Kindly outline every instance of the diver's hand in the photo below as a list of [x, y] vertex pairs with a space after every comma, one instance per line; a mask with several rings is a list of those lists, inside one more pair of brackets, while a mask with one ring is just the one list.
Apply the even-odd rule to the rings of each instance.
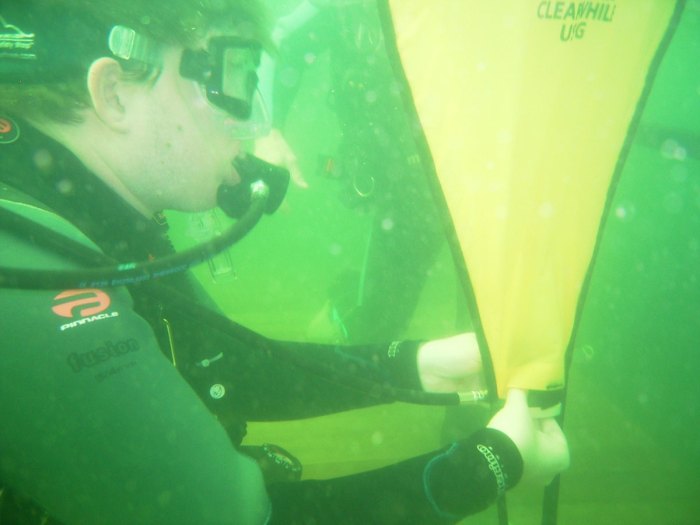
[[292, 182], [297, 186], [306, 190], [309, 186], [302, 173], [296, 156], [280, 131], [273, 128], [268, 135], [259, 139], [255, 142], [254, 154], [258, 157], [272, 164], [283, 167], [289, 170]]
[[417, 359], [419, 377], [424, 390], [428, 392], [464, 392], [480, 390], [484, 389], [481, 358], [476, 338], [474, 333], [465, 333], [450, 337], [431, 341], [424, 343], [419, 347]]
[[569, 453], [567, 441], [559, 425], [552, 417], [542, 418], [534, 418], [528, 406], [526, 390], [510, 389], [507, 395], [505, 406], [495, 414], [487, 426], [499, 430], [507, 435], [516, 445], [522, 457], [524, 464], [523, 480], [535, 484], [549, 484], [555, 476], [567, 468], [569, 464]]

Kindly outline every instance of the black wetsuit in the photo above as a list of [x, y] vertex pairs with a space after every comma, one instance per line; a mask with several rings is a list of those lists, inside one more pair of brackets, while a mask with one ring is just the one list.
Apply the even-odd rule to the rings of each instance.
[[[338, 347], [272, 341], [221, 318], [202, 305], [207, 300], [188, 274], [184, 273], [127, 287], [83, 290], [38, 290], [0, 289], [2, 343], [0, 347], [0, 483], [16, 497], [32, 499], [58, 521], [68, 524], [264, 523], [270, 507], [258, 470], [237, 448], [245, 433], [245, 421], [300, 418], [392, 401], [391, 388], [419, 388], [415, 359], [417, 343], [404, 343], [398, 355], [389, 358], [386, 345]], [[521, 473], [520, 458], [511, 441], [498, 432], [487, 430], [454, 447], [379, 470], [332, 480], [269, 484], [273, 523], [449, 523], [492, 502], [498, 489], [513, 485]], [[67, 149], [25, 124], [18, 141], [0, 145], [1, 206], [43, 224], [63, 236], [120, 262], [144, 260], [173, 252], [163, 224], [143, 218], [89, 172]], [[90, 266], [59, 247], [48, 248], [5, 224], [0, 229], [0, 265], [38, 269], [72, 269]], [[353, 372], [378, 386], [363, 390], [338, 385], [333, 379]], [[290, 365], [297, 357], [312, 358], [326, 376]], [[503, 478], [493, 475], [503, 468]]]

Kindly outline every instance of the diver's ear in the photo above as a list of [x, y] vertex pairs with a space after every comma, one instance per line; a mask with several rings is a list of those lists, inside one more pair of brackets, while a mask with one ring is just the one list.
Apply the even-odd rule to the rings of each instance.
[[87, 77], [87, 85], [93, 107], [100, 120], [107, 126], [116, 131], [122, 132], [128, 129], [126, 108], [123, 100], [126, 95], [128, 89], [125, 82], [122, 67], [115, 59], [103, 57], [94, 61], [90, 66]]

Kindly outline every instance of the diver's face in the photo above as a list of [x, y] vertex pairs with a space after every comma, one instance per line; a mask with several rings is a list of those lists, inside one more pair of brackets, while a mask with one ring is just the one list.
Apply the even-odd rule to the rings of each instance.
[[161, 72], [155, 83], [146, 91], [139, 108], [138, 127], [132, 138], [134, 150], [138, 151], [139, 167], [132, 183], [137, 186], [140, 199], [150, 210], [173, 209], [185, 211], [201, 211], [215, 206], [217, 189], [221, 184], [236, 184], [240, 180], [232, 164], [240, 149], [240, 143], [229, 130], [234, 119], [208, 101], [201, 85], [194, 81], [183, 78], [178, 71], [183, 49], [172, 48], [166, 51]]

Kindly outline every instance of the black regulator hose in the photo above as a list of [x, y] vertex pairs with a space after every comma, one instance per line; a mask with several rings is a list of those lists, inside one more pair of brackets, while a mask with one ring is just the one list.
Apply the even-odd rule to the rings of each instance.
[[[0, 267], [0, 288], [43, 289], [67, 289], [118, 286], [154, 279], [182, 271], [208, 258], [234, 243], [254, 227], [268, 207], [266, 185], [258, 181], [250, 185], [250, 206], [237, 222], [221, 236], [183, 252], [148, 262], [106, 266], [111, 260], [100, 252], [21, 215], [0, 206], [0, 226], [16, 235], [33, 240], [83, 264], [94, 264], [97, 268], [72, 271], [34, 270]], [[191, 315], [201, 319], [203, 323], [224, 333], [234, 334], [238, 338], [260, 346], [276, 357], [327, 379], [357, 390], [366, 392], [380, 399], [430, 405], [454, 405], [479, 403], [485, 399], [485, 392], [448, 393], [440, 394], [398, 388], [363, 377], [359, 374], [341, 373], [337, 368], [304, 356], [303, 353], [288, 351], [271, 341], [258, 336], [224, 316], [193, 303], [177, 291], [158, 283], [152, 283], [153, 291], [171, 304], [177, 304]]]
[[0, 267], [0, 288], [41, 289], [71, 288], [78, 289], [129, 285], [181, 272], [207, 260], [244, 237], [259, 221], [263, 213], [273, 214], [283, 201], [289, 184], [290, 174], [285, 168], [271, 164], [248, 153], [235, 158], [234, 165], [241, 179], [240, 183], [234, 186], [221, 185], [217, 195], [218, 206], [230, 217], [237, 219], [236, 223], [220, 236], [182, 252], [149, 261], [119, 263], [81, 243], [68, 238], [43, 225], [0, 206], [0, 227], [21, 238], [28, 239], [68, 256], [84, 265], [90, 265], [89, 269], [59, 271]]
[[42, 270], [6, 267], [0, 267], [0, 288], [39, 289], [77, 289], [111, 287], [129, 285], [166, 276], [183, 271], [205, 261], [244, 237], [258, 222], [265, 212], [270, 191], [268, 186], [260, 179], [249, 184], [250, 206], [240, 219], [220, 236], [181, 252], [150, 261], [119, 263], [105, 266], [106, 257], [93, 250], [21, 215], [0, 206], [0, 226], [20, 236], [30, 234], [33, 239], [45, 245], [59, 248], [63, 253], [70, 251], [84, 263], [87, 257], [99, 261], [102, 266], [75, 270]]
[[[22, 215], [0, 206], [0, 227], [21, 238], [28, 239], [64, 255], [82, 264], [90, 264], [92, 268], [76, 270], [35, 270], [0, 266], [0, 288], [31, 289], [67, 289], [96, 288], [128, 285], [159, 278], [183, 271], [210, 258], [244, 237], [257, 223], [264, 213], [272, 214], [281, 203], [289, 181], [288, 172], [251, 157], [246, 160], [245, 169], [240, 169], [241, 174], [257, 172], [261, 177], [254, 180], [248, 176], [242, 176], [243, 182], [239, 187], [222, 187], [219, 192], [219, 205], [228, 215], [238, 218], [237, 222], [220, 236], [182, 252], [151, 261], [119, 264], [95, 249], [61, 234]], [[482, 403], [487, 395], [482, 391], [455, 393], [432, 393], [398, 388], [363, 377], [359, 374], [343, 373], [333, 366], [305, 357], [303, 353], [288, 351], [266, 338], [263, 342], [250, 331], [224, 316], [194, 304], [180, 296], [178, 292], [158, 283], [154, 283], [154, 292], [180, 306], [212, 327], [256, 344], [260, 344], [274, 356], [323, 377], [382, 399], [416, 404], [439, 405], [452, 405]]]

